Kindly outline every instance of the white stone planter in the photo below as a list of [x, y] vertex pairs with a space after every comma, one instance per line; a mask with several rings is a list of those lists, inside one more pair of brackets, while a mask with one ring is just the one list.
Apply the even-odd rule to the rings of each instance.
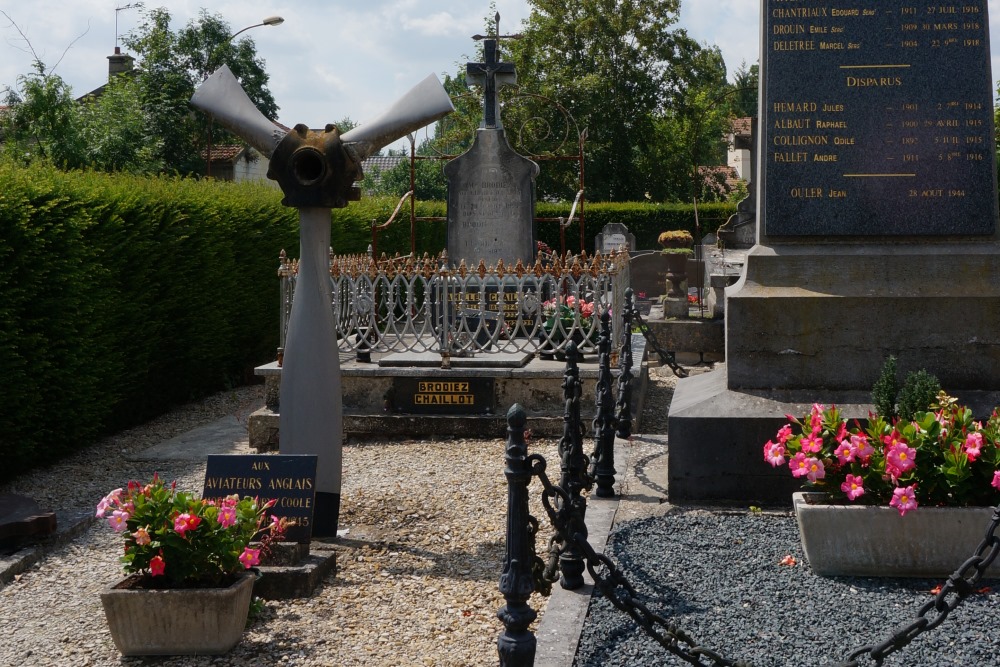
[[245, 626], [251, 601], [255, 574], [247, 571], [229, 588], [149, 590], [113, 587], [101, 593], [101, 598], [114, 643], [124, 656], [153, 655], [215, 655], [227, 653], [239, 642]]
[[[947, 577], [972, 556], [983, 539], [991, 521], [993, 508], [980, 507], [962, 508], [921, 507], [901, 517], [895, 508], [884, 506], [811, 504], [808, 499], [818, 500], [824, 494], [799, 492], [792, 495], [803, 548], [812, 570], [817, 574], [827, 576]], [[987, 576], [1000, 577], [1000, 564], [996, 560], [987, 571]]]

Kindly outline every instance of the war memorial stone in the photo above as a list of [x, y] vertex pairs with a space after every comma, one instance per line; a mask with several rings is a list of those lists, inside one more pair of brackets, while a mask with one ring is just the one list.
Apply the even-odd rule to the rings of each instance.
[[317, 455], [285, 455], [265, 454], [261, 455], [208, 455], [202, 498], [218, 502], [233, 494], [259, 497], [263, 503], [274, 499], [275, 503], [269, 514], [292, 521], [284, 536], [284, 541], [306, 543], [310, 541], [315, 503]]
[[747, 252], [743, 275], [726, 293], [726, 363], [721, 369], [679, 381], [669, 415], [670, 500], [789, 501], [792, 484], [760, 461], [760, 447], [785, 421], [784, 414], [804, 414], [813, 402], [837, 405], [849, 417], [865, 418], [870, 407], [870, 388], [887, 356], [895, 355], [903, 372], [925, 369], [967, 404], [995, 404], [1000, 383], [1000, 262], [987, 0], [949, 0], [928, 4], [850, 0], [762, 0], [760, 138], [757, 174], [757, 244]]

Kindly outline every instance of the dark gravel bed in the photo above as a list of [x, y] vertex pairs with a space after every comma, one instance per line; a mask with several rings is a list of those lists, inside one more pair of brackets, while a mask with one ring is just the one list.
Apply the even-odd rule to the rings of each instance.
[[[913, 620], [940, 580], [814, 576], [802, 553], [794, 517], [769, 514], [731, 514], [701, 511], [675, 512], [668, 515], [623, 523], [612, 536], [607, 551], [652, 610], [685, 631], [703, 646], [734, 660], [746, 660], [756, 667], [804, 667], [844, 663], [855, 648], [883, 642], [895, 627]], [[936, 629], [925, 633], [882, 663], [888, 666], [955, 666], [974, 667], [1000, 664], [1000, 579], [980, 583], [986, 590], [971, 595]], [[574, 664], [578, 667], [633, 667], [689, 664], [668, 652], [599, 593], [594, 593]], [[788, 554], [798, 562], [792, 566], [780, 564]], [[870, 659], [859, 664], [875, 665]]]

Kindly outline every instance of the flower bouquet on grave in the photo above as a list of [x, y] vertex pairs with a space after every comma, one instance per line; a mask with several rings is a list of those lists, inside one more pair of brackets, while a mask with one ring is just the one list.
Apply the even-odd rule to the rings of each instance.
[[558, 296], [542, 303], [543, 326], [545, 341], [550, 342], [553, 348], [561, 348], [564, 341], [576, 341], [579, 347], [596, 345], [599, 330], [593, 301], [571, 296]]
[[982, 506], [1000, 503], [1000, 415], [996, 409], [985, 423], [974, 421], [972, 411], [941, 391], [926, 410], [917, 411], [907, 418], [894, 419], [872, 413], [865, 428], [856, 422], [850, 429], [836, 408], [815, 404], [803, 419], [787, 416], [789, 421], [763, 447], [764, 459], [774, 467], [787, 465], [794, 477], [802, 479], [807, 489], [824, 493], [830, 503], [888, 504], [903, 515], [922, 506]]
[[[123, 535], [125, 543], [121, 560], [129, 577], [101, 593], [101, 600], [112, 639], [123, 655], [224, 654], [240, 641], [251, 606], [255, 572], [249, 571], [269, 548], [272, 540], [284, 530], [283, 521], [272, 516], [268, 525], [267, 511], [274, 503], [232, 495], [217, 503], [176, 491], [176, 483], [167, 486], [154, 474], [152, 482], [144, 485], [134, 481], [104, 497], [97, 506], [97, 516], [106, 518], [113, 529]], [[251, 548], [251, 541], [261, 536], [261, 547]]]
[[[231, 495], [220, 503], [196, 498], [190, 494], [176, 491], [176, 481], [168, 486], [155, 473], [152, 481], [144, 485], [131, 480], [125, 489], [115, 489], [101, 500], [97, 507], [96, 516], [107, 519], [110, 526], [124, 537], [124, 554], [120, 559], [127, 574], [138, 575], [143, 588], [193, 588], [226, 586], [242, 571], [256, 566], [273, 541], [283, 532], [285, 523], [273, 516], [267, 521], [267, 511], [275, 501], [263, 503], [254, 498]], [[255, 538], [261, 542], [257, 549], [250, 546]]]

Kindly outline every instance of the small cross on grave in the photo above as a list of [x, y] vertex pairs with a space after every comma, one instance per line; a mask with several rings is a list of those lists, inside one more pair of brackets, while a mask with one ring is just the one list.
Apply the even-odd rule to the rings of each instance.
[[518, 39], [522, 35], [499, 35], [500, 13], [495, 13], [495, 34], [490, 36], [476, 35], [472, 38], [476, 40], [484, 40], [485, 63], [467, 63], [467, 80], [470, 85], [480, 85], [484, 87], [484, 128], [502, 128], [499, 118], [497, 93], [499, 86], [516, 84], [516, 75], [514, 63], [500, 62], [498, 58], [498, 42], [502, 39]]

